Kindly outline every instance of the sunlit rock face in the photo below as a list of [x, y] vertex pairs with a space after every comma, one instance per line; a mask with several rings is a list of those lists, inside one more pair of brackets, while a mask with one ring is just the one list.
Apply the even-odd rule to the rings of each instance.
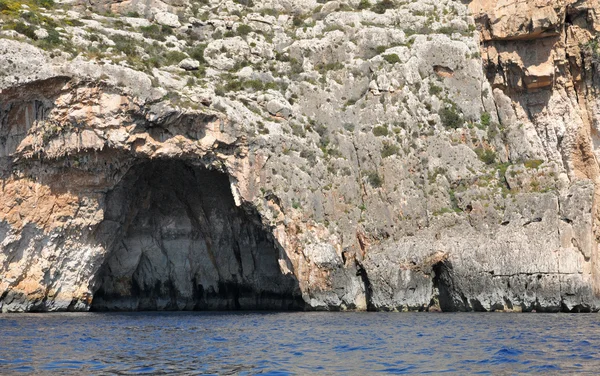
[[99, 288], [94, 297], [92, 309], [101, 310], [182, 310], [205, 309], [300, 309], [303, 305], [298, 284], [293, 275], [282, 275], [278, 261], [281, 251], [262, 226], [255, 211], [247, 212], [235, 205], [226, 175], [194, 167], [181, 162], [155, 161], [133, 166], [125, 177], [107, 196], [105, 219], [102, 224], [110, 249], [100, 273]]
[[373, 2], [371, 8], [357, 0], [326, 2], [277, 0], [246, 2], [131, 1], [117, 2], [99, 0], [87, 6], [41, 10], [3, 11], [4, 26], [0, 33], [0, 307], [4, 312], [123, 309], [288, 309], [361, 310], [596, 311], [600, 309], [600, 196], [599, 5], [593, 0], [437, 0]]

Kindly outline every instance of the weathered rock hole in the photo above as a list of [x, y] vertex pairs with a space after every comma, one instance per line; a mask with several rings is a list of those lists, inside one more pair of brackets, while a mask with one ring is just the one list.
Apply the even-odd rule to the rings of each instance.
[[446, 78], [452, 77], [454, 76], [454, 72], [451, 68], [444, 66], [438, 65], [434, 65], [434, 71], [439, 77]]
[[91, 310], [193, 310], [270, 309], [277, 310], [302, 309], [304, 305], [297, 280], [292, 273], [283, 274], [280, 262], [292, 269], [290, 262], [261, 224], [257, 213], [253, 210], [245, 210], [235, 205], [228, 178], [225, 174], [192, 166], [181, 161], [149, 161], [132, 167], [121, 181], [106, 197], [105, 219], [96, 235], [109, 251], [97, 278], [97, 287]]
[[540, 217], [536, 217], [531, 220], [527, 221], [523, 224], [524, 227], [529, 225], [533, 223], [535, 223], [542, 222], [542, 218]]

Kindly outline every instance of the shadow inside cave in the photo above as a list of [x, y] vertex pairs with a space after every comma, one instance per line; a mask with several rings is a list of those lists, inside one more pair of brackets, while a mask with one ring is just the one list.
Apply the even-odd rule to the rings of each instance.
[[284, 262], [291, 271], [291, 264], [272, 236], [263, 228], [256, 210], [235, 206], [227, 175], [192, 165], [183, 161], [146, 161], [132, 167], [117, 186], [107, 194], [104, 221], [96, 233], [96, 238], [105, 245], [108, 253], [97, 277], [91, 311], [118, 310], [252, 310], [259, 309], [282, 310], [295, 310], [305, 308], [298, 282], [293, 273], [283, 274], [279, 263]]

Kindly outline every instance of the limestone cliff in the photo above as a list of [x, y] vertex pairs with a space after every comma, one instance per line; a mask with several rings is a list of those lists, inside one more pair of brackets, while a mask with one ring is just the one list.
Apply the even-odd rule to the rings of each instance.
[[600, 309], [598, 153], [600, 110], [597, 94], [600, 63], [597, 36], [600, 7], [595, 1], [475, 0], [467, 4], [453, 0], [397, 1], [226, 1], [133, 1], [55, 4], [49, 0], [0, 0], [0, 182], [0, 307], [2, 311], [177, 309], [480, 310], [592, 311]]

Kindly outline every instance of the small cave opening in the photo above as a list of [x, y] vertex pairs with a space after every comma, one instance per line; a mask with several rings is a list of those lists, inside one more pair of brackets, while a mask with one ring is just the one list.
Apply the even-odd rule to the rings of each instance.
[[467, 300], [458, 290], [454, 282], [454, 272], [452, 264], [449, 260], [444, 260], [433, 265], [433, 270], [434, 274], [433, 283], [434, 287], [438, 292], [439, 307], [442, 312], [470, 311], [470, 307]]
[[298, 281], [292, 273], [282, 274], [281, 262], [291, 269], [291, 264], [272, 236], [263, 228], [257, 210], [235, 206], [227, 174], [196, 166], [182, 161], [159, 161], [144, 161], [132, 167], [114, 189], [107, 193], [104, 220], [95, 237], [106, 247], [108, 253], [98, 273], [91, 310], [96, 311], [177, 310], [302, 310], [304, 305]]

